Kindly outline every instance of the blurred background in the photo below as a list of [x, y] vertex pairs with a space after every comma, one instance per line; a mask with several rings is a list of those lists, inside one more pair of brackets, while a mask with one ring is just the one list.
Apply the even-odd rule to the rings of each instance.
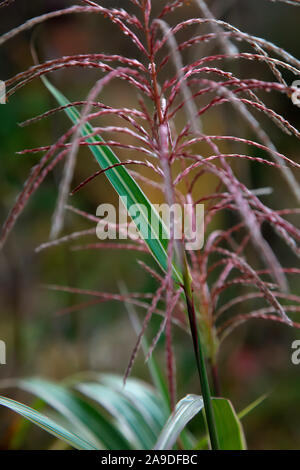
[[[1, 297], [0, 338], [7, 343], [7, 365], [0, 365], [0, 378], [40, 375], [51, 379], [62, 379], [81, 370], [107, 371], [123, 374], [136, 339], [125, 306], [116, 302], [109, 302], [68, 313], [64, 309], [91, 299], [80, 295], [46, 290], [43, 285], [54, 284], [118, 293], [121, 280], [131, 292], [153, 292], [156, 282], [139, 267], [135, 253], [112, 251], [72, 251], [68, 244], [35, 253], [35, 248], [48, 239], [62, 168], [58, 166], [32, 198], [19, 219], [0, 256], [0, 293]], [[269, 398], [243, 421], [249, 449], [300, 449], [299, 405], [300, 383], [300, 367], [291, 363], [292, 341], [300, 338], [299, 331], [257, 320], [240, 327], [225, 342], [220, 352], [219, 363], [223, 395], [231, 399], [236, 409], [240, 410], [263, 393], [269, 393]], [[39, 80], [35, 80], [12, 97], [8, 104], [0, 106], [1, 177], [0, 192], [0, 222], [4, 221], [32, 167], [40, 155], [19, 156], [15, 153], [23, 149], [53, 143], [69, 126], [63, 113], [22, 129], [17, 124], [56, 106], [52, 98]], [[93, 52], [120, 53], [133, 58], [135, 51], [129, 41], [110, 22], [99, 15], [70, 15], [48, 22], [36, 29], [36, 43], [41, 60], [72, 54]], [[215, 0], [208, 2], [215, 16], [231, 23], [242, 30], [267, 39], [284, 48], [296, 57], [300, 57], [299, 26], [299, 9], [265, 0]], [[275, 189], [265, 202], [275, 208], [295, 207], [295, 201], [276, 170], [261, 166], [235, 163], [234, 169], [250, 188], [271, 186]], [[17, 0], [14, 4], [0, 10], [0, 35], [34, 16], [71, 5], [72, 1], [50, 0], [27, 2]], [[7, 42], [0, 50], [0, 79], [5, 80], [33, 64], [29, 46], [33, 31], [28, 31]], [[174, 333], [179, 399], [185, 394], [199, 392], [191, 343], [188, 336], [175, 329]], [[71, 100], [83, 100], [99, 75], [97, 71], [73, 69], [54, 73], [51, 79]], [[105, 177], [99, 177], [70, 200], [71, 204], [94, 215], [99, 203], [117, 200]], [[229, 133], [228, 128], [236, 128], [236, 134], [245, 137], [248, 131], [229, 107], [217, 107], [204, 121], [205, 131], [216, 134]], [[286, 136], [263, 116], [261, 121], [282, 153], [297, 159], [300, 146], [295, 138]], [[106, 89], [101, 99], [107, 104], [129, 106], [136, 105], [136, 97], [121, 81]], [[267, 96], [267, 103], [290, 120], [295, 127], [299, 127], [300, 111], [284, 97], [273, 93]], [[80, 151], [73, 187], [95, 171], [96, 165], [88, 151]], [[273, 79], [267, 67], [244, 62], [234, 66], [240, 76], [267, 79]], [[0, 409], [0, 447], [8, 448], [15, 418], [13, 414]], [[94, 226], [76, 214], [67, 213], [64, 234]], [[296, 263], [289, 251], [270, 233], [265, 234], [280, 258], [290, 267]], [[172, 23], [188, 16], [200, 16], [194, 3], [190, 1], [188, 5], [169, 17]], [[147, 369], [140, 353], [132, 374], [149, 381]], [[35, 430], [36, 440], [25, 443], [28, 448], [39, 448], [47, 444], [47, 435]], [[101, 5], [121, 7], [131, 2], [105, 0]], [[164, 368], [164, 343], [162, 339], [156, 353]], [[11, 396], [30, 404], [30, 397], [12, 391]], [[153, 202], [159, 202], [160, 195], [144, 187]], [[204, 55], [203, 45], [188, 54]], [[299, 295], [299, 285], [292, 281], [292, 290]], [[154, 318], [148, 334], [157, 327], [158, 320]], [[224, 215], [221, 225], [230, 223], [229, 215]], [[161, 6], [164, 0], [154, 0], [154, 7]], [[203, 191], [212, 190], [208, 181]], [[145, 254], [137, 257], [152, 262]], [[216, 51], [212, 45], [207, 44], [210, 52]], [[295, 78], [286, 76], [289, 84]]]

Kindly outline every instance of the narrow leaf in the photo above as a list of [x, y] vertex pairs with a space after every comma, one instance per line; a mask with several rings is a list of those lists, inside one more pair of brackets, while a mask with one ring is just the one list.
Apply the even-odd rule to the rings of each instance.
[[203, 409], [204, 405], [202, 397], [200, 396], [190, 394], [188, 395], [177, 403], [175, 410], [170, 416], [164, 427], [162, 432], [159, 437], [154, 447], [155, 450], [167, 450], [172, 449], [176, 442], [179, 436], [182, 431], [191, 420]]
[[5, 397], [0, 396], [0, 404], [8, 408], [17, 413], [51, 434], [67, 443], [71, 446], [79, 450], [97, 450], [93, 443], [89, 442], [75, 434], [69, 431], [59, 424], [45, 415], [31, 408], [20, 403]]
[[59, 412], [63, 416], [67, 419], [78, 434], [94, 444], [98, 448], [121, 450], [125, 450], [130, 449], [130, 445], [126, 439], [95, 407], [91, 406], [88, 402], [66, 387], [62, 385], [42, 379], [36, 378], [30, 378], [28, 379], [18, 380], [16, 384], [24, 390], [37, 396]]
[[[150, 251], [163, 270], [167, 271], [167, 261], [168, 257], [167, 250], [169, 234], [168, 230], [163, 221], [154, 207], [124, 166], [118, 166], [105, 172], [106, 176], [118, 194], [131, 217], [133, 206], [138, 204], [140, 209], [141, 224], [135, 222], [134, 217], [131, 218], [136, 224], [138, 230], [141, 236], [145, 240]], [[102, 146], [90, 145], [90, 149], [101, 168], [105, 169], [121, 162], [109, 146]], [[65, 106], [70, 104], [66, 97], [53, 86], [44, 76], [43, 81], [45, 85], [60, 105]], [[75, 125], [80, 121], [80, 112], [73, 106], [65, 109], [66, 114]], [[93, 133], [93, 127], [87, 122], [81, 128], [82, 135], [86, 136]], [[182, 276], [173, 263], [173, 276], [175, 281], [182, 284]], [[100, 135], [89, 137], [85, 141], [93, 144], [104, 141]]]
[[76, 387], [81, 393], [98, 403], [110, 413], [117, 421], [119, 427], [125, 432], [128, 439], [133, 442], [136, 449], [151, 449], [155, 441], [156, 437], [151, 427], [137, 408], [125, 397], [117, 391], [98, 383], [79, 383]]
[[169, 409], [165, 405], [162, 397], [157, 395], [152, 387], [141, 381], [136, 379], [128, 379], [124, 387], [124, 382], [123, 377], [109, 374], [102, 374], [101, 379], [103, 384], [119, 392], [123, 396], [125, 397], [137, 408], [156, 435], [160, 433], [165, 422], [169, 414]]
[[238, 413], [238, 418], [241, 420], [255, 409], [263, 402], [265, 401], [268, 396], [268, 394], [266, 393], [259, 397], [254, 401], [252, 402], [246, 407]]

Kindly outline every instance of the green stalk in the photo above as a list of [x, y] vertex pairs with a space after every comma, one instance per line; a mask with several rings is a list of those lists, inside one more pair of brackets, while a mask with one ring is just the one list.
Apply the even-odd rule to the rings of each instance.
[[194, 349], [199, 376], [207, 424], [212, 450], [219, 450], [219, 444], [218, 437], [212, 404], [211, 395], [203, 348], [197, 326], [196, 316], [194, 306], [193, 297], [189, 272], [186, 257], [184, 259], [183, 273], [184, 289], [186, 298], [188, 314]]
[[[174, 246], [177, 248], [176, 253], [178, 258], [177, 262], [183, 277], [183, 283], [191, 332], [192, 336], [195, 355], [200, 382], [206, 418], [211, 444], [211, 448], [218, 451], [219, 447], [218, 437], [211, 400], [211, 396], [206, 367], [204, 354], [198, 331], [191, 284], [191, 279], [183, 243], [178, 243]], [[173, 204], [174, 199], [173, 187], [169, 163], [168, 159], [162, 155], [161, 162], [165, 180], [165, 189], [166, 199], [170, 208]]]

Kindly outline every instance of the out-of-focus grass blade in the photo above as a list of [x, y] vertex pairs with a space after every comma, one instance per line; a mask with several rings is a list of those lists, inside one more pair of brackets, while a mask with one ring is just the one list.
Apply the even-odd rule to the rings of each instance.
[[[133, 205], [138, 204], [140, 209], [140, 216], [143, 222], [141, 223], [136, 223], [137, 228], [153, 256], [164, 271], [167, 271], [167, 262], [168, 230], [158, 213], [146, 196], [124, 166], [119, 166], [105, 172], [106, 176], [124, 203], [130, 216]], [[120, 163], [120, 161], [110, 147], [93, 145], [89, 147], [101, 168], [105, 169], [115, 164]], [[70, 104], [66, 97], [50, 83], [48, 79], [42, 77], [44, 83], [50, 92], [61, 106], [65, 106]], [[66, 113], [74, 125], [78, 123], [80, 119], [80, 112], [73, 106], [65, 109]], [[82, 136], [87, 136], [93, 132], [93, 128], [89, 123], [85, 123], [81, 129]], [[182, 275], [173, 263], [173, 276], [175, 281], [182, 284]], [[86, 138], [87, 143], [105, 142], [100, 135]]]
[[29, 420], [51, 434], [60, 439], [66, 442], [71, 446], [79, 450], [97, 450], [97, 448], [90, 442], [69, 431], [59, 424], [54, 421], [43, 414], [31, 408], [20, 403], [5, 397], [0, 396], [0, 404], [8, 408]]
[[94, 407], [70, 390], [62, 385], [42, 379], [36, 378], [30, 378], [17, 381], [17, 385], [21, 388], [31, 393], [45, 401], [50, 406], [55, 409], [69, 421], [78, 434], [94, 444], [98, 448], [106, 449], [125, 450], [130, 449], [130, 444], [122, 434]]
[[174, 413], [171, 414], [162, 431], [154, 447], [155, 450], [167, 450], [172, 449], [176, 442], [179, 436], [182, 431], [191, 420], [203, 409], [204, 405], [202, 397], [197, 395], [192, 395], [188, 395], [177, 403]]
[[220, 450], [245, 450], [246, 446], [244, 434], [240, 421], [230, 401], [226, 399], [222, 398], [213, 398], [212, 401], [214, 412], [220, 447]]
[[[117, 375], [105, 374], [101, 374], [101, 382], [111, 388], [117, 390], [130, 401], [137, 408], [156, 435], [156, 438], [161, 433], [170, 413], [169, 407], [161, 395], [157, 395], [154, 389], [147, 384], [137, 379], [127, 379], [125, 387], [123, 384], [123, 378]], [[194, 442], [191, 435], [184, 428], [180, 435], [181, 441], [184, 442], [186, 449], [192, 449]]]
[[169, 415], [169, 411], [161, 397], [157, 395], [152, 387], [137, 379], [127, 379], [125, 386], [122, 377], [116, 375], [106, 374], [101, 374], [101, 382], [108, 387], [119, 392], [123, 396], [129, 400], [136, 408], [139, 411], [153, 431], [156, 436], [160, 433]]
[[[123, 386], [123, 378], [119, 375], [91, 373], [86, 373], [70, 378], [65, 384], [57, 384], [44, 379], [36, 378], [3, 381], [0, 386], [5, 387], [18, 387], [38, 397], [41, 402], [51, 406], [55, 411], [54, 415], [47, 412], [47, 418], [59, 425], [68, 432], [75, 433], [97, 449], [124, 450], [135, 448], [151, 449], [163, 427], [169, 414], [169, 410], [162, 397], [156, 392], [154, 388], [143, 382], [135, 379], [128, 379], [126, 387]], [[106, 418], [107, 411], [110, 417]], [[106, 410], [104, 414], [101, 408]], [[36, 409], [32, 411], [38, 413]]]
[[136, 449], [151, 449], [156, 439], [154, 431], [137, 408], [125, 397], [117, 391], [98, 383], [80, 383], [76, 385], [76, 389], [86, 396], [98, 403], [110, 413], [117, 422], [120, 429], [122, 429], [128, 438], [133, 444]]
[[267, 398], [269, 394], [267, 393], [257, 398], [256, 400], [251, 403], [241, 411], [238, 413], [238, 417], [240, 420], [242, 419], [250, 413], [263, 402]]
[[[15, 426], [11, 440], [9, 444], [9, 450], [16, 450], [20, 449], [27, 435], [32, 424], [30, 421], [20, 416], [20, 420]], [[45, 402], [41, 399], [37, 399], [32, 403], [31, 407], [37, 411], [42, 411], [45, 406]], [[68, 445], [65, 443], [64, 441], [64, 445]]]

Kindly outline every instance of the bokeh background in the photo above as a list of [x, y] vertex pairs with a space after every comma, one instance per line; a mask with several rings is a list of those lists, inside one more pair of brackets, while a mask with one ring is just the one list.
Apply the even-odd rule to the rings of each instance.
[[[42, 285], [57, 284], [109, 292], [118, 292], [123, 281], [129, 291], [153, 291], [156, 283], [138, 266], [136, 253], [112, 251], [72, 251], [67, 244], [35, 254], [35, 248], [48, 239], [62, 168], [58, 166], [28, 203], [0, 256], [0, 293], [1, 297], [0, 338], [7, 343], [7, 365], [0, 365], [0, 378], [40, 375], [54, 379], [62, 379], [81, 370], [107, 371], [123, 374], [136, 339], [124, 305], [110, 302], [71, 313], [64, 313], [65, 308], [90, 299], [79, 295], [49, 291]], [[257, 320], [239, 328], [222, 346], [219, 361], [223, 395], [231, 399], [238, 411], [264, 393], [269, 393], [268, 398], [244, 422], [249, 449], [300, 449], [300, 367], [291, 363], [291, 342], [300, 338], [299, 331]], [[18, 127], [18, 123], [54, 107], [55, 103], [40, 81], [36, 80], [13, 96], [7, 104], [0, 106], [1, 177], [0, 192], [0, 222], [4, 221], [31, 168], [40, 156], [17, 156], [16, 152], [23, 149], [52, 143], [69, 125], [63, 114], [25, 128]], [[114, 26], [100, 16], [72, 15], [49, 21], [35, 30], [38, 53], [44, 59], [79, 53], [116, 51], [132, 57], [136, 51]], [[299, 26], [299, 9], [265, 0], [215, 0], [208, 3], [216, 16], [237, 26], [242, 30], [270, 40], [296, 56], [300, 57]], [[267, 203], [276, 208], [295, 207], [295, 202], [276, 170], [244, 163], [235, 165], [235, 170], [249, 187], [272, 186], [274, 190]], [[0, 34], [34, 16], [71, 5], [71, 0], [16, 1], [13, 5], [0, 10]], [[0, 79], [4, 80], [33, 65], [29, 45], [32, 38], [32, 30], [7, 42], [0, 50]], [[199, 393], [190, 339], [180, 331], [174, 331], [179, 398], [186, 393]], [[73, 69], [54, 73], [51, 80], [71, 99], [84, 99], [100, 73]], [[75, 206], [95, 214], [98, 204], [117, 200], [104, 176], [93, 182], [69, 201]], [[228, 133], [228, 129], [236, 128], [237, 135], [247, 135], [247, 130], [230, 108], [219, 107], [204, 120], [206, 132]], [[264, 118], [260, 119], [280, 151], [293, 158], [299, 156], [299, 145], [296, 140], [281, 133]], [[133, 106], [137, 98], [119, 81], [117, 86], [108, 87], [102, 97], [103, 101], [114, 105]], [[267, 102], [299, 128], [300, 111], [285, 98], [274, 93], [267, 97]], [[7, 449], [17, 419], [14, 414], [0, 409], [0, 446]], [[96, 166], [88, 151], [81, 151], [74, 180], [74, 186], [95, 170]], [[242, 76], [271, 79], [270, 73], [266, 67], [240, 63], [235, 70]], [[265, 235], [286, 265], [294, 265], [298, 262], [277, 240], [271, 232]], [[68, 213], [64, 233], [93, 227], [79, 216]], [[43, 432], [32, 430], [36, 437], [23, 444], [28, 448], [46, 447], [49, 439]], [[192, 1], [169, 19], [175, 22], [188, 15], [197, 16], [197, 9]], [[150, 380], [141, 354], [133, 370], [135, 376]], [[164, 343], [162, 339], [156, 353], [163, 368], [164, 364]], [[127, 0], [111, 1], [100, 2], [106, 6], [124, 6]], [[11, 395], [30, 404], [30, 397], [12, 391]], [[160, 195], [145, 188], [152, 200], [157, 203]], [[299, 294], [299, 284], [292, 284], [293, 291]], [[161, 5], [165, 0], [154, 0], [154, 6]], [[200, 46], [192, 54], [204, 54]], [[155, 318], [149, 331], [158, 324]], [[145, 254], [138, 257], [151, 262]], [[222, 224], [231, 223], [224, 217]], [[294, 78], [286, 76], [290, 83]]]

